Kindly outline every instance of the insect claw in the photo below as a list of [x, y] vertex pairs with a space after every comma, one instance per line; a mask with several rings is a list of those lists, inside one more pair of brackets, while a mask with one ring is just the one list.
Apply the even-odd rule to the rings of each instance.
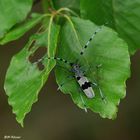
[[86, 106], [84, 109], [86, 113], [88, 112]]
[[58, 87], [57, 90], [58, 92], [60, 89], [60, 87]]
[[84, 105], [84, 110], [86, 114], [88, 111], [86, 107], [86, 105]]
[[57, 91], [59, 91], [62, 86], [61, 84], [59, 87], [58, 85]]

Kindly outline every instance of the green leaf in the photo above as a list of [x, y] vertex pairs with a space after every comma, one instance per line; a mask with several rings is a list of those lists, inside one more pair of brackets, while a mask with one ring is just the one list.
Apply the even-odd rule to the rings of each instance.
[[[85, 74], [90, 82], [94, 82], [100, 86], [93, 88], [95, 92], [95, 98], [91, 99], [87, 98], [81, 90], [80, 87], [75, 79], [69, 79], [70, 75], [72, 75], [70, 71], [71, 67], [65, 64], [59, 63], [60, 67], [57, 67], [56, 74], [57, 82], [60, 88], [60, 90], [66, 94], [70, 94], [75, 104], [77, 104], [80, 108], [84, 109], [85, 107], [91, 110], [100, 114], [104, 118], [115, 119], [117, 110], [117, 105], [119, 105], [120, 99], [124, 98], [126, 94], [125, 83], [130, 74], [130, 60], [129, 56], [128, 47], [126, 43], [118, 37], [118, 34], [111, 29], [104, 26], [100, 32], [95, 36], [88, 47], [85, 51], [84, 55], [80, 55], [80, 52], [95, 30], [99, 27], [94, 24], [90, 21], [77, 18], [73, 18], [70, 20], [67, 16], [68, 21], [62, 29], [60, 36], [60, 46], [58, 50], [58, 56], [71, 62], [76, 63], [78, 59], [78, 64], [84, 69], [82, 70], [87, 72]], [[101, 98], [98, 88], [100, 88], [103, 93], [105, 97], [105, 103]], [[100, 65], [98, 69], [96, 67]], [[65, 68], [61, 68], [62, 65]]]
[[[132, 0], [134, 1], [126, 0], [105, 0], [107, 1], [101, 0], [81, 0], [81, 16], [83, 17], [91, 20], [98, 24], [104, 24], [109, 21], [109, 25], [115, 29], [120, 35], [128, 44], [129, 46], [129, 50], [131, 54], [135, 54], [134, 53], [138, 48], [140, 48], [140, 41], [139, 37], [140, 29], [140, 14], [139, 16], [140, 10], [140, 1], [138, 0]], [[93, 3], [95, 4], [90, 4]]]
[[22, 24], [18, 26], [15, 27], [8, 32], [3, 39], [0, 40], [0, 44], [3, 45], [11, 41], [19, 39], [21, 37], [28, 31], [41, 21], [44, 16], [42, 15], [36, 15], [36, 16], [26, 21]]
[[[113, 13], [112, 0], [105, 0], [107, 1], [101, 0], [81, 0], [80, 7], [81, 16], [84, 18], [89, 19], [93, 21], [94, 21], [94, 23], [101, 25], [106, 23], [107, 22], [108, 22], [110, 26], [114, 26], [114, 18], [112, 14]], [[90, 3], [95, 3], [93, 4]]]
[[69, 8], [73, 10], [78, 13], [79, 13], [80, 9], [80, 0], [52, 0], [53, 2], [54, 7], [57, 9], [65, 7]]
[[[13, 113], [16, 114], [16, 119], [23, 127], [23, 122], [25, 115], [29, 112], [30, 112], [33, 102], [34, 104], [38, 99], [38, 95], [45, 82], [46, 82], [50, 72], [55, 65], [55, 61], [50, 62], [46, 59], [41, 61], [40, 64], [44, 66], [44, 69], [40, 70], [38, 66], [39, 62], [33, 63], [29, 62], [29, 61], [35, 52], [36, 55], [36, 50], [41, 47], [46, 48], [47, 46], [47, 55], [50, 56], [54, 56], [56, 50], [57, 40], [59, 32], [59, 26], [54, 24], [52, 24], [52, 20], [51, 19], [48, 30], [41, 33], [38, 33], [32, 36], [29, 42], [18, 54], [13, 57], [7, 72], [5, 81], [5, 85], [4, 85], [6, 93], [8, 96], [8, 103], [12, 106], [13, 110]], [[34, 46], [33, 44], [34, 41]]]
[[18, 23], [24, 20], [31, 9], [32, 5], [32, 0], [22, 0], [24, 1], [18, 0], [0, 0], [0, 38], [2, 38], [7, 31], [17, 23]]

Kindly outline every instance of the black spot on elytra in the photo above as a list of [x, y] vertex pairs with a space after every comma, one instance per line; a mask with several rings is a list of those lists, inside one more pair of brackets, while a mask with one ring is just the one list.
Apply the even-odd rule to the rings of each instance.
[[90, 86], [91, 88], [91, 83], [89, 82], [85, 82], [82, 86], [81, 88], [84, 90], [89, 88]]
[[82, 77], [77, 77], [78, 82], [81, 78]]
[[45, 47], [39, 47], [35, 52], [28, 57], [28, 60], [32, 63], [37, 62], [46, 54], [47, 50], [47, 48]]

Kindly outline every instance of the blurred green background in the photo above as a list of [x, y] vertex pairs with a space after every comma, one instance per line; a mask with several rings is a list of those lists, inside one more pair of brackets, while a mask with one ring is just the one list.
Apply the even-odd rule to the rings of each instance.
[[[139, 61], [140, 57], [140, 52], [138, 52], [131, 58], [132, 62], [131, 69], [131, 78], [127, 82], [127, 94], [126, 98], [121, 101], [119, 108], [118, 117], [115, 121], [100, 118], [100, 116], [90, 111], [87, 113], [77, 107], [71, 100], [69, 95], [65, 95], [58, 91], [54, 76], [54, 73], [52, 73], [48, 80], [46, 84], [42, 89], [40, 93], [38, 102], [33, 105], [32, 110], [25, 118], [24, 129], [15, 121], [15, 116], [12, 112], [10, 107], [7, 102], [7, 97], [4, 90], [4, 78], [12, 56], [16, 53], [20, 51], [27, 41], [29, 36], [35, 31], [32, 31], [19, 40], [8, 44], [4, 46], [0, 46], [0, 140], [4, 140], [4, 136], [21, 136], [21, 140], [86, 140], [123, 140], [125, 139], [130, 140], [136, 140], [140, 139], [140, 103], [140, 65]], [[40, 11], [39, 4], [33, 7], [33, 11]]]

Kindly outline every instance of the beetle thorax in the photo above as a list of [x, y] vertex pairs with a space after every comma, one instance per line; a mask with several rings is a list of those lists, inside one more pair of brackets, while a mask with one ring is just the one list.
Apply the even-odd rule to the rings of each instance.
[[82, 77], [84, 75], [80, 68], [81, 67], [77, 64], [73, 64], [72, 68], [72, 72], [76, 75], [74, 76], [77, 76], [80, 77], [78, 76]]

